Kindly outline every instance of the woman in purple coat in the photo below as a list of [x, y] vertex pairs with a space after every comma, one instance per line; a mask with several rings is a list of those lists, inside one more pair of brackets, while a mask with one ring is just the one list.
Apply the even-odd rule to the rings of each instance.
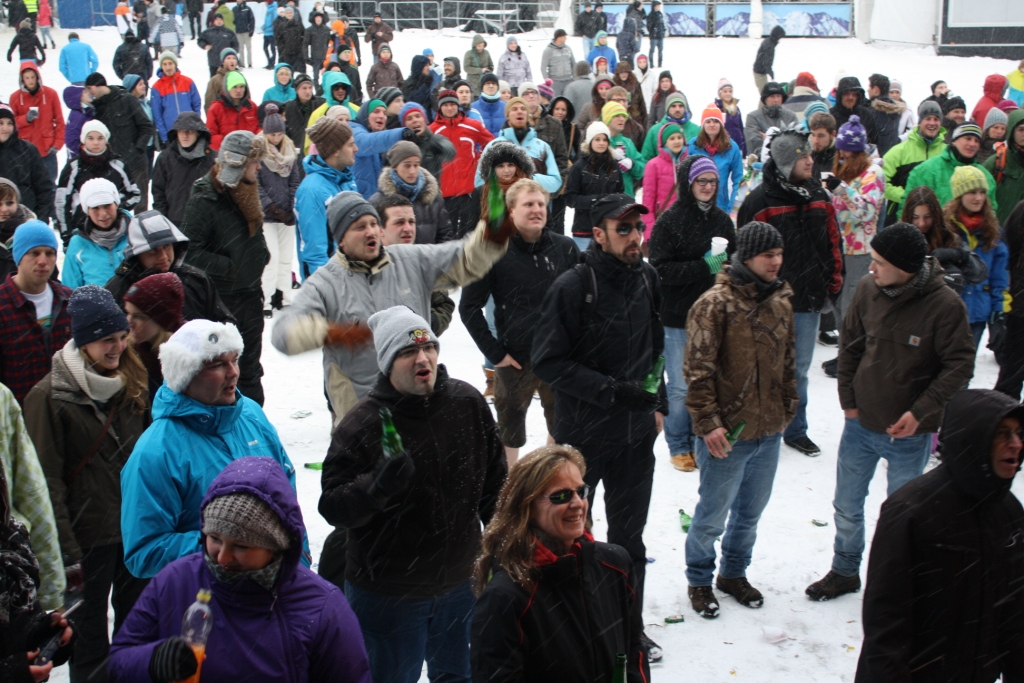
[[181, 636], [182, 617], [202, 588], [211, 591], [212, 628], [207, 641], [202, 669], [202, 680], [306, 683], [370, 683], [371, 678], [361, 629], [342, 592], [301, 564], [303, 523], [298, 501], [281, 466], [271, 458], [245, 457], [232, 462], [212, 482], [201, 505], [204, 550], [170, 563], [150, 582], [114, 639], [108, 666], [109, 681], [178, 681], [194, 675], [198, 664], [192, 650]]
[[742, 114], [738, 106], [738, 100], [733, 97], [733, 87], [728, 79], [721, 78], [718, 85], [718, 97], [715, 101], [716, 106], [725, 114], [725, 130], [740, 149], [742, 156], [746, 158], [747, 152]]

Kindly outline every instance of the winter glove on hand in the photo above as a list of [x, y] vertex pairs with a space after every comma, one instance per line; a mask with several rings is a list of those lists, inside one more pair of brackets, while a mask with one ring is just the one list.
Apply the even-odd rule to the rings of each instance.
[[26, 115], [26, 119], [28, 122], [32, 122], [36, 120], [39, 115], [38, 111], [30, 109]]
[[633, 160], [627, 157], [617, 162], [619, 169], [624, 172], [628, 172], [633, 166]]
[[622, 161], [626, 156], [625, 148], [623, 146], [619, 146], [614, 148], [612, 154], [613, 158], [617, 161]]
[[652, 411], [659, 403], [658, 394], [649, 392], [644, 389], [642, 380], [624, 381], [612, 380], [612, 386], [614, 394], [613, 403], [632, 411]]
[[354, 323], [334, 323], [329, 325], [324, 344], [330, 346], [344, 346], [350, 349], [357, 349], [372, 343], [372, 333], [368, 327], [360, 322]]
[[953, 265], [962, 268], [967, 265], [968, 257], [968, 253], [966, 250], [957, 248], [938, 248], [933, 250], [932, 255], [942, 266]]
[[727, 260], [728, 256], [725, 252], [716, 255], [706, 254], [703, 258], [709, 269], [710, 274], [714, 275], [721, 271], [723, 263]]
[[402, 140], [409, 141], [415, 141], [418, 136], [417, 132], [409, 128], [405, 128], [402, 133]]
[[1005, 313], [1000, 311], [996, 311], [991, 313], [988, 321], [990, 325], [996, 326], [1000, 326], [1005, 325]]
[[383, 457], [377, 465], [371, 491], [387, 499], [405, 490], [409, 485], [415, 473], [415, 466], [410, 456], [405, 451], [400, 454], [392, 457]]
[[179, 635], [169, 638], [154, 649], [149, 664], [148, 671], [151, 678], [155, 683], [171, 683], [175, 681], [180, 681], [194, 675], [198, 668], [198, 661], [194, 652], [186, 640]]
[[825, 179], [825, 184], [827, 188], [830, 192], [835, 192], [838, 187], [842, 184], [842, 181], [838, 178], [834, 176], [831, 176]]

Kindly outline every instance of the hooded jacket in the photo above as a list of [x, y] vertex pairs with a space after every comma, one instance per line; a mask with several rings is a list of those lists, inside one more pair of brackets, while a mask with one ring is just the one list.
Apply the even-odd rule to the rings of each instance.
[[15, 184], [21, 195], [21, 203], [37, 215], [48, 216], [53, 209], [55, 185], [37, 148], [31, 143], [19, 138], [17, 126], [6, 142], [0, 142], [0, 166], [3, 170], [3, 176]]
[[263, 103], [270, 101], [281, 103], [282, 105], [296, 98], [295, 88], [293, 86], [293, 79], [290, 78], [287, 85], [283, 86], [279, 83], [277, 78], [279, 73], [282, 69], [286, 69], [292, 74], [292, 69], [290, 65], [286, 63], [280, 62], [274, 66], [273, 73], [273, 85], [266, 90], [261, 101]]
[[644, 139], [641, 156], [645, 161], [658, 155], [658, 132], [665, 123], [675, 123], [683, 127], [685, 140], [687, 144], [695, 140], [700, 131], [700, 126], [692, 120], [692, 114], [687, 102], [683, 119], [674, 119], [668, 113], [663, 100], [662, 107], [666, 112], [647, 133]]
[[[517, 46], [515, 53], [508, 48], [499, 58], [495, 75], [501, 80], [505, 80], [513, 88], [518, 88], [523, 82], [532, 81], [533, 77], [529, 59], [523, 51], [521, 46]], [[542, 57], [541, 68], [541, 73], [550, 78], [545, 70], [546, 62]], [[548, 59], [552, 44], [544, 52], [544, 56]], [[568, 53], [571, 59], [571, 49]], [[568, 80], [564, 78], [559, 80]]]
[[[123, 259], [123, 251], [127, 243], [127, 229], [112, 247], [108, 248], [93, 241], [89, 234], [95, 229], [91, 220], [86, 217], [82, 226], [74, 231], [67, 246], [61, 277], [62, 283], [73, 290], [87, 284], [102, 286], [113, 276], [116, 269]], [[116, 220], [126, 227], [131, 218], [127, 211], [119, 208]]]
[[[836, 103], [829, 111], [836, 120], [837, 129], [846, 124], [852, 115], [858, 115], [868, 135], [868, 142], [872, 144], [878, 144], [875, 111], [872, 107], [858, 78], [854, 77], [843, 77], [835, 89]], [[842, 103], [842, 95], [849, 90], [857, 91], [858, 95], [858, 103], [851, 108], [845, 107]]]
[[721, 237], [730, 241], [726, 251], [731, 255], [735, 248], [735, 230], [729, 214], [715, 205], [706, 212], [699, 208], [687, 177], [694, 158], [688, 158], [681, 162], [675, 176], [678, 181], [676, 198], [655, 222], [650, 242], [650, 262], [658, 273], [664, 293], [661, 314], [663, 324], [668, 327], [685, 328], [689, 312], [699, 296], [715, 284], [715, 277], [710, 271], [704, 257], [711, 248], [711, 238]]
[[106, 125], [111, 134], [108, 142], [116, 154], [124, 160], [125, 168], [132, 177], [146, 168], [146, 150], [156, 131], [154, 124], [146, 114], [139, 100], [121, 86], [109, 86], [110, 92], [94, 100], [95, 117]]
[[883, 157], [883, 170], [885, 177], [884, 195], [888, 203], [888, 214], [891, 223], [895, 223], [908, 188], [907, 183], [911, 172], [921, 163], [942, 154], [947, 146], [944, 140], [946, 130], [941, 128], [935, 138], [929, 142], [921, 135], [919, 126], [907, 133], [907, 139], [890, 149]]
[[839, 396], [842, 409], [858, 409], [860, 425], [872, 431], [882, 434], [908, 410], [920, 423], [917, 434], [937, 431], [943, 409], [952, 396], [967, 385], [973, 374], [975, 349], [963, 300], [945, 283], [942, 267], [929, 259], [924, 267], [934, 267], [931, 277], [919, 287], [909, 287], [895, 299], [885, 294], [870, 275], [860, 279], [841, 326], [838, 365]]
[[569, 171], [564, 193], [567, 205], [575, 210], [572, 227], [572, 236], [592, 238], [593, 223], [590, 219], [590, 206], [601, 197], [609, 194], [620, 193], [624, 191], [623, 174], [612, 158], [611, 163], [612, 169], [609, 173], [607, 168], [592, 169], [590, 165], [591, 154], [582, 155]]
[[865, 638], [856, 672], [856, 683], [943, 683], [947, 681], [987, 683], [1003, 675], [1003, 681], [1017, 680], [1024, 676], [1024, 630], [1021, 625], [1024, 554], [1020, 540], [1024, 533], [1024, 509], [1010, 490], [1012, 480], [999, 479], [992, 471], [990, 449], [999, 422], [1008, 416], [1023, 420], [1018, 402], [992, 390], [973, 390], [956, 393], [946, 408], [941, 441], [942, 464], [905, 485], [883, 503], [871, 550], [863, 609]]
[[[63, 554], [68, 565], [82, 561], [85, 549], [121, 543], [121, 499], [120, 472], [149, 421], [148, 410], [138, 410], [123, 388], [103, 406], [88, 396], [82, 385], [86, 380], [86, 362], [72, 340], [53, 355], [53, 369], [29, 393], [25, 400], [26, 424], [46, 475]], [[97, 443], [98, 447], [70, 484], [69, 477]], [[109, 429], [102, 433], [110, 412], [113, 412]], [[70, 363], [66, 361], [67, 355], [79, 356]]]
[[327, 26], [327, 13], [321, 13], [323, 20], [319, 25], [311, 20], [309, 25], [305, 29], [302, 46], [302, 55], [307, 64], [311, 65], [322, 63], [331, 39], [331, 29]]
[[722, 111], [725, 117], [725, 128], [731, 139], [738, 145], [743, 156], [745, 158], [748, 153], [744, 131], [744, 125], [742, 113], [738, 106], [739, 100], [734, 98], [732, 103], [733, 107], [732, 111], [728, 110], [723, 102], [719, 97], [714, 100], [716, 106]]
[[[542, 77], [549, 78], [553, 81], [570, 81], [574, 78], [575, 58], [571, 48], [568, 44], [559, 46], [552, 41], [545, 49], [542, 55], [540, 71]], [[511, 85], [515, 86], [512, 81], [506, 78]], [[503, 77], [499, 73], [499, 78]]]
[[64, 103], [68, 110], [68, 118], [64, 134], [64, 139], [68, 160], [72, 159], [78, 154], [82, 127], [87, 122], [93, 119], [96, 110], [90, 105], [82, 105], [81, 96], [86, 87], [79, 85], [70, 85], [63, 91], [62, 96]]
[[753, 71], [758, 74], [767, 75], [774, 79], [774, 75], [773, 66], [776, 47], [781, 38], [787, 36], [784, 29], [781, 25], [777, 25], [771, 29], [770, 35], [763, 40], [758, 49], [753, 67]]
[[295, 70], [305, 63], [302, 56], [304, 34], [305, 30], [297, 13], [291, 22], [284, 16], [279, 16], [274, 22], [274, 36], [280, 58], [287, 63], [291, 64], [295, 61]]
[[[355, 118], [360, 108], [352, 103], [349, 96], [352, 91], [352, 83], [348, 76], [341, 72], [329, 71], [324, 73], [322, 79], [323, 91], [323, 98], [318, 98], [321, 103], [308, 117], [304, 127], [310, 129], [320, 118], [324, 117], [331, 106], [347, 106], [350, 110], [351, 118]], [[343, 101], [339, 101], [333, 96], [332, 91], [339, 84], [346, 86], [346, 96]], [[296, 147], [308, 153], [312, 142], [306, 135], [303, 147]]]
[[967, 306], [969, 323], [984, 323], [990, 320], [992, 315], [1005, 313], [1010, 299], [1008, 295], [1009, 279], [1009, 250], [1000, 236], [992, 247], [985, 248], [974, 234], [969, 231], [961, 222], [957, 215], [949, 221], [948, 228], [957, 234], [962, 244], [985, 263], [988, 271], [988, 277], [979, 282], [966, 284], [960, 294]]
[[445, 242], [455, 238], [451, 224], [438, 183], [434, 176], [424, 168], [419, 169], [424, 181], [424, 186], [416, 198], [407, 195], [398, 189], [391, 175], [392, 169], [386, 166], [382, 170], [378, 180], [378, 191], [369, 200], [371, 204], [375, 204], [376, 199], [382, 195], [400, 194], [411, 200], [416, 222], [415, 244], [432, 244]]
[[[471, 49], [466, 52], [463, 58], [463, 64], [466, 75], [466, 81], [470, 84], [473, 96], [480, 96], [480, 79], [485, 69], [489, 71], [494, 71], [495, 66], [489, 52], [486, 48], [486, 41], [482, 35], [476, 33], [472, 40]], [[485, 48], [480, 52], [476, 52], [476, 46], [480, 44], [484, 44]]]
[[441, 193], [445, 198], [471, 194], [474, 188], [473, 179], [481, 155], [479, 151], [495, 138], [484, 125], [466, 116], [460, 110], [452, 120], [439, 115], [430, 127], [434, 134], [447, 138], [455, 148], [455, 159], [444, 165], [440, 178]]
[[[294, 226], [294, 199], [301, 180], [301, 166], [302, 158], [293, 147], [289, 138], [285, 137], [280, 144], [282, 148], [290, 147], [293, 158], [288, 174], [283, 175], [270, 169], [266, 163], [266, 157], [261, 163], [258, 172], [258, 181], [261, 206], [265, 216], [265, 222], [282, 223], [289, 226]], [[271, 142], [267, 141], [268, 148], [273, 147]]]
[[[514, 128], [504, 128], [496, 139], [487, 145], [482, 153], [486, 155], [487, 149], [497, 141], [506, 140], [524, 149], [531, 158], [541, 162], [540, 168], [535, 161], [535, 171], [532, 177], [544, 187], [551, 195], [556, 193], [562, 188], [562, 180], [555, 157], [554, 153], [549, 145], [538, 137], [533, 128], [529, 129], [522, 141], [518, 142]], [[479, 165], [474, 180], [474, 186], [481, 186], [484, 182]]]
[[600, 45], [598, 42], [603, 35], [606, 39], [609, 35], [604, 31], [599, 31], [594, 39], [594, 46], [586, 57], [586, 60], [591, 64], [592, 70], [596, 65], [596, 61], [599, 57], [603, 57], [607, 60], [609, 73], [613, 72], [618, 62], [615, 50], [608, 45]]
[[377, 191], [377, 180], [384, 165], [382, 156], [390, 147], [403, 138], [404, 128], [389, 129], [373, 132], [369, 131], [368, 116], [368, 101], [360, 107], [357, 115], [350, 125], [358, 149], [355, 164], [352, 168], [359, 193], [367, 199]]
[[620, 62], [627, 62], [628, 65], [632, 65], [633, 58], [637, 50], [637, 33], [638, 27], [635, 19], [629, 14], [627, 9], [627, 14], [623, 20], [621, 29], [616, 38], [616, 47]]
[[[938, 198], [940, 206], [944, 206], [953, 198], [950, 182], [955, 169], [959, 166], [965, 165], [953, 154], [954, 148], [950, 144], [942, 153], [932, 157], [916, 166], [911, 172], [907, 179], [906, 188], [913, 188], [923, 185], [930, 187], [934, 191]], [[996, 184], [994, 179], [985, 167], [974, 160], [970, 163], [985, 174], [988, 187], [988, 196], [992, 204], [993, 210], [998, 211], [999, 206], [996, 196]]]
[[14, 50], [17, 48], [19, 52], [19, 59], [24, 60], [31, 60], [40, 65], [44, 64], [46, 60], [44, 47], [40, 42], [33, 26], [28, 28], [19, 28], [11, 42], [7, 55], [8, 62], [11, 61]]
[[[153, 421], [139, 439], [121, 473], [122, 511], [121, 524], [126, 566], [138, 578], [151, 578], [173, 561], [200, 550], [201, 534], [200, 503], [213, 480], [231, 462], [247, 456], [270, 457], [280, 465], [292, 489], [296, 486], [294, 469], [273, 427], [258, 404], [236, 392], [236, 403], [228, 406], [206, 405], [171, 390], [165, 383], [153, 399], [152, 413]], [[179, 625], [182, 612], [174, 614], [173, 621]], [[301, 544], [294, 545], [297, 553]]]
[[303, 103], [296, 97], [285, 104], [283, 109], [287, 134], [292, 140], [298, 150], [303, 150], [306, 140], [306, 135], [305, 131], [308, 126], [308, 121], [311, 114], [325, 102], [324, 98], [313, 95], [307, 103]]
[[1024, 125], [1024, 110], [1019, 109], [1010, 112], [1008, 116], [1006, 147], [998, 150], [982, 165], [996, 180], [995, 194], [999, 207], [997, 214], [1001, 224], [1005, 226], [1011, 214], [1019, 202], [1024, 199], [1024, 148], [1016, 146], [1013, 142], [1014, 131]]
[[431, 89], [433, 82], [433, 77], [431, 73], [423, 74], [422, 72], [429, 62], [428, 58], [422, 54], [413, 56], [409, 76], [402, 82], [401, 89], [405, 103], [413, 102], [420, 104], [426, 112], [426, 120], [428, 124], [433, 118], [433, 105], [431, 99]]
[[226, 81], [223, 91], [207, 112], [207, 126], [211, 134], [210, 147], [217, 152], [225, 136], [232, 132], [239, 130], [247, 130], [256, 134], [261, 131], [258, 115], [257, 106], [251, 99], [248, 83], [246, 83], [245, 92], [240, 103], [236, 104], [226, 90]]
[[760, 107], [754, 111], [748, 113], [744, 132], [748, 154], [760, 154], [764, 143], [765, 134], [770, 128], [775, 127], [784, 130], [798, 123], [798, 115], [778, 104], [770, 106], [762, 103]]
[[368, 99], [373, 99], [380, 90], [386, 87], [394, 87], [399, 88], [403, 80], [403, 76], [400, 68], [391, 57], [386, 64], [378, 58], [371, 67], [366, 79], [366, 86]]
[[[198, 139], [190, 152], [183, 151], [177, 139], [177, 131], [174, 126], [168, 131], [167, 144], [155, 161], [152, 177], [152, 190], [153, 208], [161, 212], [175, 225], [180, 225], [184, 217], [185, 208], [194, 183], [207, 174], [216, 161], [217, 154], [210, 146], [210, 132], [195, 113], [194, 125], [197, 129]], [[199, 144], [203, 150], [200, 155]]]
[[190, 111], [202, 115], [202, 103], [196, 84], [177, 69], [171, 76], [162, 75], [153, 86], [151, 90], [150, 104], [153, 112], [154, 121], [162, 143], [166, 143], [168, 139], [168, 133], [181, 113]]
[[900, 143], [900, 127], [903, 116], [907, 109], [906, 104], [902, 102], [895, 102], [886, 95], [870, 99], [870, 106], [874, 123], [874, 138], [869, 139], [869, 142], [877, 146], [879, 154], [884, 156], [891, 148]]
[[[268, 458], [244, 458], [228, 464], [213, 480], [202, 501], [203, 510], [216, 497], [242, 493], [252, 495], [264, 502], [284, 526], [292, 543], [284, 555], [278, 575], [271, 591], [246, 578], [234, 583], [221, 582], [207, 569], [203, 548], [170, 564], [149, 583], [112, 643], [108, 668], [111, 681], [149, 680], [149, 665], [155, 646], [180, 633], [180, 620], [201, 587], [212, 591], [210, 606], [214, 613], [214, 633], [207, 645], [203, 671], [212, 680], [236, 680], [240, 658], [244, 658], [247, 677], [270, 683], [328, 683], [334, 681], [370, 683], [371, 677], [360, 626], [341, 591], [300, 563], [304, 524], [296, 495], [283, 469]], [[198, 520], [199, 509], [186, 511]]]
[[998, 103], [1004, 99], [1004, 94], [1007, 90], [1009, 82], [1005, 76], [997, 74], [986, 76], [983, 87], [984, 96], [978, 101], [971, 114], [971, 120], [983, 126], [986, 117], [990, 109], [998, 105]]
[[[14, 112], [16, 128], [21, 138], [33, 144], [43, 158], [49, 154], [51, 149], [60, 150], [64, 145], [64, 134], [65, 128], [64, 117], [58, 96], [55, 90], [43, 85], [39, 68], [31, 61], [23, 62], [19, 71], [19, 83], [21, 87], [10, 95], [9, 104]], [[27, 69], [35, 72], [38, 80], [35, 92], [28, 91], [23, 82], [22, 76]], [[27, 116], [32, 107], [38, 108], [38, 115], [33, 122], [28, 121]], [[4, 172], [6, 177], [6, 166]]]
[[152, 75], [153, 65], [148, 46], [132, 33], [125, 34], [124, 42], [116, 48], [113, 60], [113, 68], [116, 75], [123, 80], [126, 75], [136, 74], [148, 82]]
[[672, 152], [665, 147], [666, 137], [664, 133], [665, 127], [671, 124], [660, 124], [658, 135], [658, 144], [659, 154], [645, 164], [643, 183], [643, 203], [650, 211], [647, 218], [648, 226], [645, 232], [645, 241], [649, 242], [654, 221], [671, 206], [676, 202], [678, 195], [676, 172], [676, 163], [681, 163], [688, 155], [685, 143], [678, 157], [673, 157]]
[[66, 164], [62, 170], [58, 182], [58, 188], [55, 193], [55, 208], [61, 232], [68, 240], [73, 231], [85, 225], [87, 214], [80, 202], [80, 191], [85, 182], [99, 177], [111, 182], [117, 189], [121, 198], [120, 208], [131, 212], [140, 199], [140, 189], [132, 181], [125, 170], [123, 162], [112, 152], [109, 143], [101, 154], [95, 156], [84, 151]]
[[351, 167], [341, 171], [329, 166], [317, 155], [310, 155], [301, 161], [306, 174], [295, 193], [294, 209], [297, 219], [297, 230], [300, 239], [298, 246], [300, 277], [303, 281], [326, 263], [335, 250], [335, 243], [328, 226], [326, 206], [330, 198], [342, 191], [359, 191]]

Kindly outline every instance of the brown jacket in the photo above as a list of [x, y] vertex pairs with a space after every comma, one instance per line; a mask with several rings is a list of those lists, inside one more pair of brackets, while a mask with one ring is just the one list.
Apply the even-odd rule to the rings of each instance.
[[686, 406], [693, 418], [693, 433], [702, 437], [720, 427], [730, 430], [741, 421], [747, 422], [740, 439], [751, 440], [779, 433], [794, 418], [799, 398], [796, 390], [794, 314], [789, 300], [793, 293], [789, 284], [783, 283], [759, 302], [757, 284], [738, 285], [729, 272], [727, 265], [716, 277], [715, 285], [700, 296], [689, 312], [686, 325], [687, 341], [683, 370], [688, 387]]
[[148, 410], [140, 414], [127, 400], [123, 388], [106, 405], [116, 411], [108, 431], [97, 450], [74, 479], [69, 490], [67, 482], [78, 465], [97, 441], [109, 414], [85, 394], [63, 360], [61, 350], [54, 355], [53, 368], [29, 393], [25, 400], [24, 415], [27, 427], [46, 477], [57, 524], [61, 550], [66, 562], [72, 564], [81, 560], [85, 548], [121, 543], [121, 499], [120, 472], [150, 420]]
[[228, 70], [222, 65], [210, 79], [205, 92], [204, 101], [204, 115], [208, 113], [209, 109], [218, 98], [223, 91], [225, 81]]
[[973, 374], [975, 351], [964, 302], [943, 280], [944, 270], [930, 258], [925, 265], [934, 270], [923, 286], [910, 288], [894, 299], [885, 294], [869, 275], [859, 282], [840, 331], [840, 347], [838, 361], [838, 384], [840, 403], [843, 410], [858, 408], [860, 423], [866, 428], [882, 434], [909, 409], [920, 423], [916, 434], [937, 431], [944, 406], [958, 390], [966, 387]]

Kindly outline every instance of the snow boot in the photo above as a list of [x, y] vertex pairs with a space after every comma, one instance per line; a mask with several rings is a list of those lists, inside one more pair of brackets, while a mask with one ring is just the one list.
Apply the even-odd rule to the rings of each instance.
[[821, 454], [820, 448], [806, 436], [789, 439], [784, 439], [784, 444], [810, 457], [815, 457]]
[[823, 578], [807, 587], [805, 593], [814, 601], [827, 601], [849, 593], [859, 592], [861, 588], [861, 580], [858, 574], [847, 577], [830, 570]]
[[713, 619], [718, 616], [719, 606], [717, 599], [714, 594], [711, 586], [698, 586], [700, 587], [688, 586], [688, 596], [695, 611], [704, 618], [709, 619]]
[[838, 377], [838, 358], [823, 362], [821, 366], [826, 376], [835, 379]]
[[675, 469], [684, 472], [691, 472], [697, 469], [697, 467], [694, 456], [692, 452], [687, 452], [671, 456], [671, 461]]
[[719, 575], [716, 581], [716, 588], [722, 592], [731, 595], [742, 605], [752, 608], [759, 608], [763, 606], [763, 595], [749, 583], [746, 577], [726, 578]]
[[642, 647], [647, 650], [649, 663], [655, 663], [660, 662], [663, 656], [662, 648], [649, 637], [645, 632], [641, 632], [640, 641]]
[[818, 343], [825, 346], [831, 346], [835, 347], [838, 346], [839, 336], [837, 331], [833, 330], [823, 330], [819, 332]]
[[494, 376], [495, 372], [494, 369], [484, 368], [484, 370], [486, 381], [485, 391], [483, 393], [483, 398], [493, 398], [494, 394]]

